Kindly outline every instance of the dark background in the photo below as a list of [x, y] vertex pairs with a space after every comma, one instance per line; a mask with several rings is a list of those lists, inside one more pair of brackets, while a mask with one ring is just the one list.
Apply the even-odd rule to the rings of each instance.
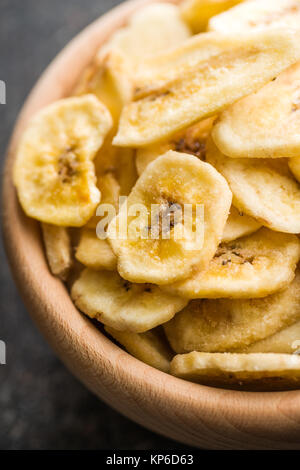
[[[32, 323], [24, 307], [12, 280], [6, 260], [2, 244], [0, 249], [0, 339], [7, 343], [7, 365], [0, 367], [0, 449], [185, 449], [178, 444], [163, 438], [144, 429], [123, 417], [100, 401], [75, 380], [54, 355]], [[90, 22], [120, 2], [115, 0], [0, 0], [0, 79], [6, 81], [7, 91], [7, 106], [0, 105], [0, 134], [1, 166], [4, 160], [5, 150], [14, 122], [26, 96], [43, 70], [67, 42]]]

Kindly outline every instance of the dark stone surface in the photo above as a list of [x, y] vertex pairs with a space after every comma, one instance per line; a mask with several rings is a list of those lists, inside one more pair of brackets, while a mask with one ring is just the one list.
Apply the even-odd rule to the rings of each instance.
[[[180, 445], [149, 432], [118, 414], [96, 398], [74, 379], [55, 356], [31, 322], [11, 278], [3, 249], [1, 244], [0, 257], [0, 338], [7, 343], [7, 366], [0, 366], [0, 449], [182, 449]], [[1, 163], [3, 163], [4, 153], [15, 118], [27, 94], [45, 67], [67, 42], [91, 21], [117, 4], [117, 0], [0, 0], [0, 78], [7, 83], [7, 106], [0, 105], [0, 135]]]

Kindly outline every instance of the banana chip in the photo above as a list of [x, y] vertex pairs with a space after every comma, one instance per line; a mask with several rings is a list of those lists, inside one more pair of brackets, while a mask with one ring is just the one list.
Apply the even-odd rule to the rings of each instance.
[[108, 50], [116, 50], [121, 52], [127, 59], [133, 68], [138, 63], [142, 62], [148, 57], [164, 51], [170, 48], [178, 45], [191, 35], [188, 27], [181, 18], [179, 10], [177, 6], [166, 3], [159, 3], [144, 7], [132, 15], [127, 26], [115, 32], [108, 42], [99, 51], [100, 56]]
[[102, 271], [94, 271], [86, 268], [81, 274], [79, 278], [74, 284], [71, 291], [71, 296], [74, 302], [79, 309], [90, 317], [95, 319], [119, 331], [127, 331], [135, 333], [142, 333], [159, 325], [169, 320], [186, 305], [187, 301], [175, 296], [163, 292], [158, 286], [146, 284], [133, 284], [123, 279], [116, 272]]
[[272, 27], [282, 27], [295, 29], [299, 29], [300, 13], [300, 4], [299, 0], [253, 0], [246, 1], [235, 7], [210, 19], [208, 26], [208, 30], [223, 33], [242, 33], [248, 29], [260, 30]]
[[80, 240], [76, 250], [75, 258], [85, 266], [95, 270], [116, 270], [117, 265], [117, 261], [115, 256], [106, 240], [99, 239], [96, 234], [95, 230], [83, 228], [81, 234]]
[[296, 355], [282, 354], [241, 354], [192, 352], [184, 355], [177, 355], [171, 362], [171, 373], [178, 377], [202, 384], [220, 387], [224, 387], [237, 389], [264, 390], [279, 390], [300, 388], [300, 357]]
[[300, 62], [285, 71], [274, 81], [265, 86], [256, 93], [242, 99], [223, 112], [213, 130], [212, 136], [219, 149], [227, 156], [240, 158], [246, 157], [255, 158], [299, 157], [300, 152], [300, 137], [299, 133], [300, 119]]
[[136, 182], [138, 177], [136, 167], [135, 158], [135, 154], [134, 150], [127, 148], [119, 148], [117, 154], [117, 160], [115, 172], [120, 186], [120, 196], [128, 196]]
[[190, 299], [205, 298], [257, 298], [269, 295], [287, 286], [293, 279], [296, 266], [300, 258], [300, 241], [296, 235], [274, 232], [262, 227], [257, 233], [219, 246], [214, 257], [206, 270], [197, 269], [191, 278], [166, 287], [168, 291]]
[[162, 371], [168, 373], [170, 369], [170, 362], [174, 354], [173, 354], [166, 341], [166, 340], [161, 333], [158, 328], [140, 334], [121, 331], [118, 331], [112, 328], [105, 327], [106, 332], [108, 333], [117, 341], [131, 354], [138, 359], [149, 365]]
[[255, 342], [246, 348], [239, 350], [239, 352], [248, 353], [270, 353], [299, 354], [300, 342], [300, 320], [292, 325], [260, 341]]
[[68, 98], [57, 102], [47, 107], [35, 116], [24, 133], [19, 146], [14, 171], [14, 181], [17, 188], [19, 199], [26, 214], [41, 221], [55, 225], [68, 226], [82, 226], [88, 221], [100, 199], [100, 193], [95, 184], [95, 174], [93, 160], [112, 124], [111, 117], [106, 107], [92, 94], [77, 98]]
[[288, 159], [246, 159], [230, 158], [223, 155], [210, 138], [207, 147], [206, 160], [214, 166], [227, 180], [233, 195], [233, 204], [240, 211], [255, 218], [258, 222], [276, 231], [279, 231], [296, 234], [300, 233], [300, 189], [299, 184], [293, 177], [288, 167]]
[[72, 266], [72, 257], [71, 242], [70, 237], [66, 228], [43, 223], [42, 228], [43, 237], [46, 253], [47, 258], [51, 272], [62, 280], [66, 280], [68, 276], [70, 269]]
[[202, 160], [205, 160], [206, 146], [206, 141], [212, 127], [215, 118], [209, 118], [198, 123], [175, 135], [167, 141], [160, 143], [137, 149], [136, 158], [136, 166], [139, 177], [149, 164], [159, 156], [170, 150], [191, 154], [196, 156]]
[[291, 171], [295, 177], [298, 181], [299, 183], [300, 181], [300, 157], [297, 157], [290, 159], [289, 163], [289, 167]]
[[[97, 186], [101, 193], [101, 204], [108, 204], [114, 206], [117, 211], [119, 202], [120, 190], [120, 186], [115, 177], [113, 173], [116, 170], [112, 169], [113, 172], [108, 171], [102, 175], [98, 176], [97, 181]], [[96, 208], [93, 215], [86, 225], [87, 228], [96, 229], [97, 225], [101, 218], [97, 216], [97, 208]]]
[[113, 141], [114, 145], [133, 147], [144, 146], [167, 138], [174, 133], [202, 119], [214, 115], [244, 96], [256, 91], [290, 65], [300, 59], [299, 33], [286, 30], [268, 30], [261, 32], [251, 32], [238, 35], [224, 35], [216, 33], [200, 34], [189, 39], [181, 46], [167, 53], [159, 55], [143, 67], [143, 77], [138, 74], [135, 100], [124, 107], [120, 119], [118, 132]]
[[219, 14], [224, 11], [229, 9], [244, 0], [185, 0], [181, 6], [181, 13], [182, 17], [190, 27], [194, 33], [198, 33], [206, 30], [208, 23], [209, 19], [214, 16]]
[[127, 200], [127, 204], [123, 204], [117, 217], [113, 219], [108, 228], [108, 237], [114, 252], [118, 258], [118, 270], [122, 277], [133, 282], [148, 282], [160, 284], [168, 284], [173, 281], [189, 277], [194, 266], [206, 267], [216, 250], [224, 228], [231, 204], [231, 194], [226, 182], [211, 165], [201, 162], [196, 156], [169, 151], [150, 164], [138, 180]]
[[256, 220], [248, 216], [243, 213], [238, 211], [233, 205], [230, 210], [230, 213], [226, 223], [222, 238], [222, 243], [226, 243], [251, 234], [258, 230], [262, 226]]
[[240, 299], [192, 300], [187, 307], [164, 326], [167, 337], [174, 351], [178, 353], [184, 353], [193, 351], [218, 352], [233, 351], [245, 347], [276, 333], [280, 330], [291, 325], [300, 319], [300, 274], [298, 271], [295, 279], [286, 289], [264, 298], [244, 300]]

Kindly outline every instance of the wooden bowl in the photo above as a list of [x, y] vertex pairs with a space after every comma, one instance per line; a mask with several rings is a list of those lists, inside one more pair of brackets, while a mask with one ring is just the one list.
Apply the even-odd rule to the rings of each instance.
[[194, 384], [168, 375], [150, 367], [130, 356], [98, 331], [74, 306], [64, 285], [49, 273], [42, 246], [39, 227], [36, 222], [26, 217], [20, 208], [12, 182], [12, 168], [18, 140], [30, 117], [38, 110], [48, 104], [69, 94], [81, 71], [92, 59], [98, 47], [108, 38], [111, 33], [124, 24], [133, 11], [152, 0], [133, 0], [118, 7], [89, 26], [64, 49], [45, 72], [30, 95], [18, 119], [8, 152], [4, 176], [3, 195], [3, 218], [5, 245], [15, 279], [29, 312], [43, 334], [66, 365], [89, 389], [110, 405], [131, 419], [154, 431], [187, 444], [208, 449], [300, 449], [300, 391], [257, 393], [223, 390]]

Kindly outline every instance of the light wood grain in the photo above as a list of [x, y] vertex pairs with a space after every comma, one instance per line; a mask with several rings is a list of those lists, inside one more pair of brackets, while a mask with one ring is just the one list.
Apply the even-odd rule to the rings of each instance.
[[24, 215], [18, 204], [11, 176], [12, 166], [19, 138], [30, 117], [45, 105], [69, 94], [83, 68], [90, 62], [97, 49], [113, 31], [125, 23], [130, 14], [140, 6], [152, 2], [148, 0], [135, 0], [124, 4], [95, 22], [67, 46], [45, 72], [28, 98], [17, 122], [8, 152], [3, 183], [3, 221], [5, 244], [15, 279], [29, 312], [43, 334], [67, 367], [92, 391], [110, 405], [128, 417], [148, 428], [184, 443], [209, 449], [300, 449], [300, 391], [265, 393], [240, 392], [217, 389], [194, 384], [169, 376], [142, 363], [123, 351], [102, 334], [73, 306], [65, 286], [50, 274], [45, 258], [38, 224]]

